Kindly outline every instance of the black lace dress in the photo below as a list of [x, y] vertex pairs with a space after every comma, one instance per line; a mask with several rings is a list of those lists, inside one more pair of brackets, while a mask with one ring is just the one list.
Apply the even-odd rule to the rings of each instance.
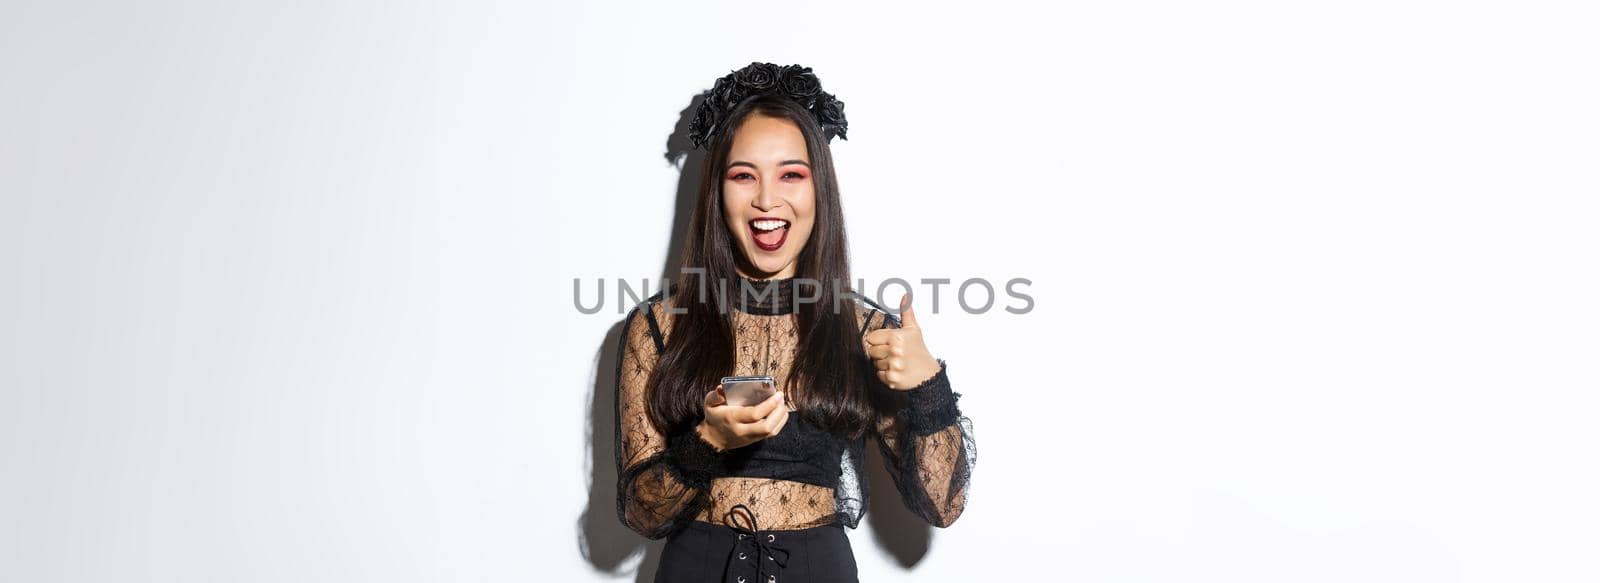
[[[647, 411], [652, 372], [672, 328], [672, 317], [659, 294], [628, 313], [621, 338], [617, 390], [618, 513], [624, 525], [648, 538], [668, 538], [657, 580], [724, 580], [736, 583], [819, 580], [854, 580], [855, 565], [842, 527], [856, 528], [865, 511], [868, 492], [863, 456], [867, 438], [848, 439], [826, 431], [797, 409], [779, 434], [745, 447], [721, 453], [691, 430], [667, 434], [653, 424]], [[942, 361], [939, 373], [909, 391], [895, 391], [872, 381], [882, 403], [871, 435], [906, 507], [933, 526], [949, 526], [963, 511], [976, 454], [970, 419], [961, 414]], [[749, 289], [774, 290], [759, 282], [745, 287], [744, 302], [732, 302], [736, 350], [734, 375], [766, 374], [782, 380], [788, 375], [797, 344], [792, 279], [774, 281], [776, 294], [749, 295]], [[875, 329], [899, 326], [898, 319], [874, 303], [857, 298], [861, 335]], [[807, 548], [813, 556], [797, 561]]]

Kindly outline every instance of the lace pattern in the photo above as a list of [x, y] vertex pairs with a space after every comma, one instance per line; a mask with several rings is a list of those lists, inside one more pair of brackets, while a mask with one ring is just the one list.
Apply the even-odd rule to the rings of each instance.
[[[671, 319], [658, 294], [629, 313], [618, 349], [617, 415], [618, 515], [624, 524], [648, 538], [661, 538], [694, 519], [721, 525], [736, 505], [748, 506], [764, 529], [789, 530], [836, 523], [855, 528], [864, 514], [868, 495], [863, 457], [866, 438], [841, 442], [838, 447], [806, 446], [806, 455], [831, 457], [815, 462], [839, 470], [837, 485], [828, 486], [781, 479], [729, 475], [727, 454], [719, 456], [695, 434], [666, 436], [650, 421], [646, 404], [650, 394], [648, 386], [660, 349], [671, 332]], [[878, 384], [871, 388], [888, 396], [872, 433], [904, 504], [931, 525], [949, 526], [963, 511], [976, 454], [970, 420], [961, 415], [943, 366], [939, 374], [910, 391], [894, 391]], [[752, 302], [734, 311], [735, 375], [764, 374], [780, 379], [787, 378], [798, 340], [791, 306], [792, 282], [779, 280], [779, 295], [767, 294], [766, 303]], [[898, 320], [874, 304], [861, 299], [860, 320], [863, 334], [874, 329], [899, 326]], [[793, 418], [785, 431], [795, 427]]]

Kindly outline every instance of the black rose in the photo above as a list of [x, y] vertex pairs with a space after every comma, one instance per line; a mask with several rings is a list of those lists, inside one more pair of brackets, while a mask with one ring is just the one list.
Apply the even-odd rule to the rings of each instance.
[[745, 89], [736, 82], [731, 74], [717, 82], [713, 88], [711, 94], [708, 99], [714, 100], [718, 107], [723, 111], [729, 111], [739, 103], [746, 95]]
[[753, 91], [765, 91], [771, 89], [776, 85], [779, 72], [779, 68], [774, 64], [768, 63], [754, 63], [734, 73], [735, 80], [741, 85]]
[[806, 109], [815, 115], [817, 105], [818, 105], [821, 94], [816, 95], [804, 96], [789, 96], [792, 100], [799, 104], [802, 108]]
[[822, 91], [820, 82], [810, 68], [797, 65], [780, 66], [770, 63], [752, 62], [748, 66], [731, 72], [716, 81], [711, 89], [705, 92], [688, 127], [689, 138], [695, 147], [705, 147], [716, 139], [732, 110], [751, 97], [761, 95], [779, 97], [796, 102], [809, 113], [830, 136], [844, 137], [847, 127], [842, 103], [832, 95]]
[[720, 120], [720, 111], [713, 103], [709, 96], [702, 100], [690, 125], [689, 130], [690, 137], [697, 147], [709, 142], [711, 135], [715, 130], [717, 124]]
[[829, 97], [821, 100], [815, 110], [819, 123], [825, 126], [833, 126], [839, 136], [844, 137], [847, 123], [843, 110], [844, 104], [839, 100]]
[[779, 77], [781, 86], [789, 96], [803, 102], [802, 98], [815, 96], [821, 91], [820, 82], [809, 67], [801, 67], [797, 65], [790, 65], [783, 68]]

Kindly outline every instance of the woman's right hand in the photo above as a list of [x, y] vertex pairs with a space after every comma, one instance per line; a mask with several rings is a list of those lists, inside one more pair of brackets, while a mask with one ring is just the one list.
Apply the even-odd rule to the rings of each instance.
[[790, 411], [784, 404], [784, 395], [780, 390], [761, 403], [753, 406], [736, 406], [727, 404], [720, 384], [706, 395], [704, 403], [704, 419], [697, 429], [701, 437], [721, 451], [739, 448], [778, 434], [788, 420]]

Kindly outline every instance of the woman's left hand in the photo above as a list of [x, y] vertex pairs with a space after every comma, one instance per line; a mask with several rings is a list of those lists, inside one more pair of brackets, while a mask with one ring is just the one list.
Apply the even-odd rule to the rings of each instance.
[[902, 391], [911, 389], [936, 375], [940, 369], [940, 365], [925, 346], [920, 328], [912, 311], [910, 294], [902, 296], [900, 308], [901, 327], [877, 329], [865, 335], [866, 350], [877, 371], [877, 377], [889, 388]]

